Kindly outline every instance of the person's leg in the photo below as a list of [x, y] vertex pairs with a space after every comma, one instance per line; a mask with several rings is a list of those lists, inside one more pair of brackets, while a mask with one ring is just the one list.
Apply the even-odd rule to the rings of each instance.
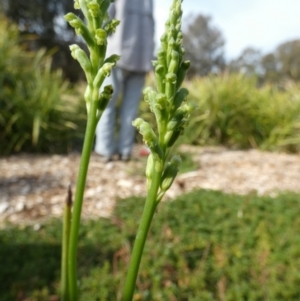
[[132, 124], [132, 122], [136, 117], [139, 105], [141, 98], [141, 94], [145, 81], [146, 73], [142, 72], [131, 72], [127, 71], [124, 76], [124, 91], [123, 98], [120, 109], [120, 129], [118, 141], [118, 153], [125, 158], [129, 158], [132, 148], [134, 141], [135, 129]]
[[116, 68], [112, 70], [111, 76], [106, 79], [103, 84], [103, 87], [110, 84], [113, 86], [113, 95], [102, 115], [99, 121], [96, 129], [96, 133], [95, 152], [101, 155], [109, 158], [114, 154], [115, 148], [115, 142], [114, 135], [115, 127], [116, 109], [116, 105], [119, 94], [122, 87], [123, 77], [123, 70], [119, 68]]

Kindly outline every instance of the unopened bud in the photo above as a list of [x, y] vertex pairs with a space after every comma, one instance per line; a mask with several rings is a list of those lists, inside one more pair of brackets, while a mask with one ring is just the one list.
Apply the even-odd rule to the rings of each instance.
[[100, 111], [104, 111], [108, 103], [111, 98], [113, 93], [113, 89], [112, 85], [108, 85], [106, 86], [105, 86], [102, 92], [101, 92], [99, 97], [98, 108]]
[[162, 191], [167, 191], [171, 186], [178, 172], [178, 168], [181, 162], [181, 160], [180, 156], [173, 156], [171, 160], [167, 165], [163, 173], [161, 181], [161, 187]]
[[89, 2], [88, 1], [87, 6], [93, 18], [97, 18], [99, 16], [100, 12], [100, 7], [97, 1], [93, 0]]
[[158, 90], [159, 92], [164, 93], [165, 91], [165, 85], [164, 81], [165, 69], [163, 65], [159, 64], [155, 67], [155, 69], [156, 81]]
[[178, 69], [179, 59], [179, 55], [177, 51], [173, 50], [171, 54], [171, 59], [168, 69], [168, 73], [172, 73], [176, 74]]
[[73, 58], [77, 60], [85, 73], [85, 74], [89, 83], [92, 79], [91, 76], [91, 64], [86, 54], [77, 44], [72, 44], [74, 45], [70, 45], [71, 54]]
[[190, 61], [185, 61], [183, 62], [182, 62], [177, 73], [177, 79], [176, 88], [178, 89], [181, 85], [184, 80], [186, 73], [190, 66]]
[[74, 3], [74, 8], [76, 9], [80, 9], [80, 5], [78, 0], [75, 0]]
[[70, 25], [74, 28], [77, 35], [82, 35], [82, 36], [88, 45], [89, 46], [95, 45], [92, 37], [88, 29], [83, 21], [73, 13], [69, 13], [64, 16], [65, 20], [69, 22]]
[[113, 63], [105, 63], [98, 71], [98, 72], [93, 82], [93, 86], [97, 89], [101, 86], [105, 78], [109, 76], [111, 72], [112, 68], [116, 65]]
[[168, 100], [168, 101], [172, 101], [173, 96], [174, 98], [176, 83], [177, 77], [175, 73], [168, 73], [165, 78], [166, 82], [166, 93]]
[[116, 54], [114, 54], [110, 56], [105, 59], [104, 63], [112, 63], [116, 64], [117, 62], [120, 58], [120, 56]]
[[[167, 132], [166, 136], [165, 137], [165, 142], [167, 145], [167, 147], [172, 147], [178, 138], [180, 136], [181, 132], [180, 130], [177, 130], [173, 132]], [[170, 133], [170, 136], [167, 135]]]
[[115, 32], [116, 31], [116, 27], [120, 24], [120, 21], [116, 19], [114, 19], [110, 20], [105, 26], [104, 29], [107, 33], [107, 35], [109, 35]]
[[95, 37], [97, 45], [107, 45], [107, 33], [104, 29], [100, 28], [98, 29], [97, 29], [95, 33]]
[[188, 89], [185, 88], [180, 88], [176, 93], [173, 102], [172, 110], [175, 111], [177, 110], [186, 99], [186, 98], [189, 93]]
[[102, 14], [106, 13], [108, 8], [112, 1], [110, 0], [102, 0], [101, 3], [100, 10], [102, 13]]
[[144, 142], [151, 148], [151, 147], [155, 146], [158, 142], [156, 135], [151, 127], [149, 123], [140, 118], [139, 117], [132, 122], [133, 126], [134, 126], [138, 129], [140, 133], [143, 137]]

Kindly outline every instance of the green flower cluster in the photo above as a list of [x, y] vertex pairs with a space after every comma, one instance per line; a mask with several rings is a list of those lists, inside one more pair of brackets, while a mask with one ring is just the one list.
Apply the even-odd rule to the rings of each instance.
[[182, 45], [183, 35], [181, 31], [181, 21], [182, 13], [181, 6], [182, 0], [174, 0], [170, 10], [169, 18], [165, 25], [165, 32], [161, 38], [161, 46], [157, 54], [157, 60], [153, 61], [154, 68], [157, 87], [157, 92], [149, 87], [144, 90], [144, 98], [149, 104], [151, 110], [155, 115], [157, 126], [157, 135], [148, 123], [140, 118], [136, 119], [133, 123], [138, 129], [143, 137], [145, 144], [150, 148], [151, 152], [147, 163], [146, 174], [149, 190], [155, 172], [161, 171], [161, 181], [157, 201], [160, 201], [165, 192], [169, 189], [177, 174], [179, 165], [181, 161], [179, 156], [174, 156], [170, 161], [166, 163], [169, 151], [179, 136], [183, 133], [185, 128], [188, 124], [191, 112], [195, 109], [195, 106], [187, 102], [186, 99], [189, 92], [186, 88], [180, 88], [191, 62], [183, 60], [185, 51]]
[[87, 103], [87, 110], [90, 114], [90, 107], [92, 102], [96, 103], [97, 109], [97, 118], [99, 119], [108, 102], [112, 95], [113, 90], [112, 86], [106, 86], [102, 92], [100, 92], [100, 88], [105, 78], [109, 76], [113, 67], [115, 66], [120, 57], [117, 55], [113, 55], [105, 59], [107, 44], [107, 38], [111, 33], [115, 32], [116, 28], [120, 21], [113, 19], [109, 19], [107, 12], [109, 6], [112, 0], [75, 0], [74, 8], [81, 9], [85, 18], [85, 22], [73, 13], [69, 13], [65, 15], [65, 18], [75, 30], [76, 34], [82, 36], [87, 45], [89, 52], [89, 58], [87, 53], [76, 44], [71, 45], [70, 48], [73, 58], [77, 60], [85, 73], [87, 81], [87, 86], [85, 94], [85, 99]]

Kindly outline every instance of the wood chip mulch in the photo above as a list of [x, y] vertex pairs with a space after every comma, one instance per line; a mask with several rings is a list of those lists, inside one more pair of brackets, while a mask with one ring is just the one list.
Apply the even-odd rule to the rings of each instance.
[[[300, 154], [271, 153], [254, 150], [244, 151], [221, 148], [182, 146], [180, 152], [190, 152], [198, 166], [196, 170], [181, 174], [177, 178], [165, 197], [165, 199], [173, 198], [185, 192], [200, 188], [225, 191], [227, 193], [245, 194], [254, 193], [273, 196], [284, 191], [300, 192]], [[42, 155], [20, 155], [0, 158], [0, 225], [4, 227], [7, 223], [18, 224], [30, 224], [38, 228], [41, 223], [51, 217], [62, 217], [63, 204], [67, 194], [67, 189], [70, 184], [74, 193], [76, 177], [80, 158], [80, 154], [46, 156]], [[128, 163], [117, 161], [103, 163], [97, 154], [92, 154], [88, 176], [82, 215], [85, 218], [109, 217], [117, 200], [134, 195], [145, 195], [145, 183], [144, 170], [147, 158], [139, 156], [139, 147], [137, 146], [133, 155], [133, 159]]]

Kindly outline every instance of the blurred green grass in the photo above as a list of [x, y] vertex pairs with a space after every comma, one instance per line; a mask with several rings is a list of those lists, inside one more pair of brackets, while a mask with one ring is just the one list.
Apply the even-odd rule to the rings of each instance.
[[[194, 300], [250, 300], [254, 301], [269, 300], [299, 300], [300, 262], [300, 239], [299, 194], [281, 194], [274, 198], [253, 195], [241, 196], [226, 194], [220, 192], [200, 190], [181, 196], [176, 200], [160, 203], [151, 228], [143, 257], [134, 300]], [[131, 248], [135, 235], [144, 200], [134, 197], [123, 200], [119, 200], [111, 218], [85, 221], [80, 229], [79, 265], [81, 300], [87, 301], [104, 300], [119, 300]], [[0, 279], [0, 301], [22, 300], [45, 301], [58, 295], [60, 270], [60, 241], [61, 225], [60, 221], [54, 220], [43, 225], [40, 230], [34, 231], [32, 227], [21, 228], [9, 226], [0, 231], [0, 256], [1, 260]]]

